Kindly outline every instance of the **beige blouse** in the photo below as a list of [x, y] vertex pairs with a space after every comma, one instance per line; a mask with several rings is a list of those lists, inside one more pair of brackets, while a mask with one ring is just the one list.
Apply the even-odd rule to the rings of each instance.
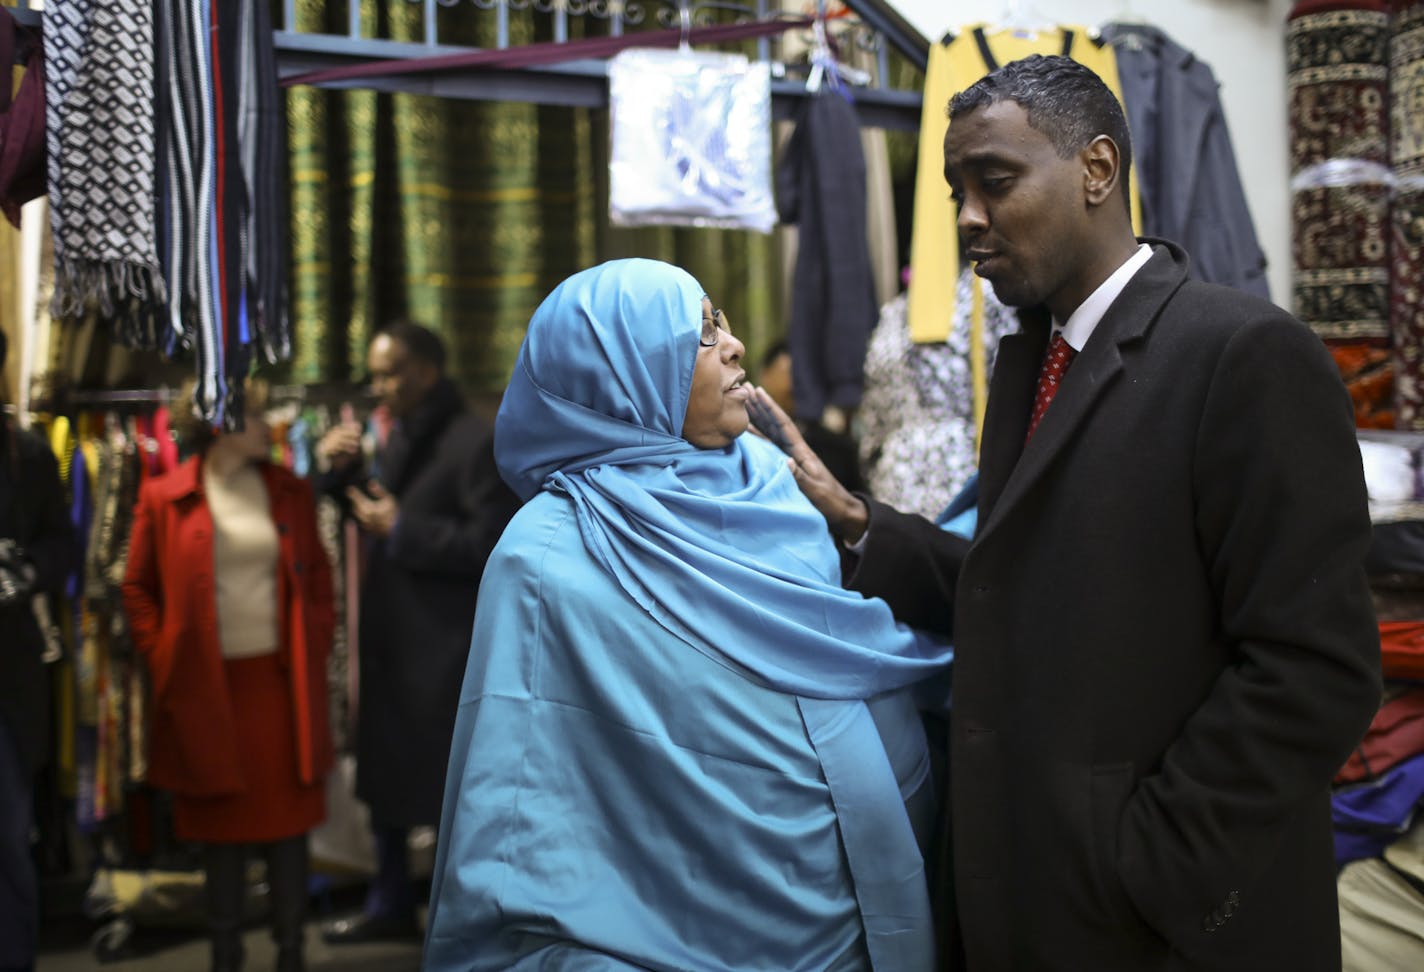
[[204, 489], [214, 525], [214, 566], [219, 639], [224, 658], [247, 658], [275, 652], [279, 646], [277, 588], [279, 547], [277, 530], [271, 516], [269, 499], [262, 476], [255, 466], [248, 464], [226, 477], [214, 475], [209, 466], [203, 466]]

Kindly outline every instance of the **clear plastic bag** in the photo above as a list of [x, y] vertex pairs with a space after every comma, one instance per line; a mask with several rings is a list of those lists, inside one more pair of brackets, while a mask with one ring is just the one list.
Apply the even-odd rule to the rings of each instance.
[[683, 225], [750, 229], [769, 234], [777, 219], [772, 190], [771, 110], [769, 66], [739, 55], [685, 50], [631, 49], [614, 56], [609, 66], [611, 127], [610, 220], [616, 226]]

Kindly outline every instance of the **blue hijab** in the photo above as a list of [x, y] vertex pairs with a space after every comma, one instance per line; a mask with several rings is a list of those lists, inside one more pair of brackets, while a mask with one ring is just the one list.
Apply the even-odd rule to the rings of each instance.
[[574, 500], [584, 543], [624, 590], [664, 628], [698, 649], [730, 659], [776, 690], [820, 699], [864, 699], [944, 671], [950, 649], [895, 623], [886, 604], [842, 589], [838, 556], [821, 517], [799, 491], [782, 452], [750, 433], [719, 449], [698, 448], [681, 437], [699, 346], [704, 290], [690, 274], [669, 264], [643, 259], [615, 260], [576, 274], [552, 292], [534, 315], [495, 425], [495, 454], [502, 478], [525, 501], [541, 490], [562, 491]]

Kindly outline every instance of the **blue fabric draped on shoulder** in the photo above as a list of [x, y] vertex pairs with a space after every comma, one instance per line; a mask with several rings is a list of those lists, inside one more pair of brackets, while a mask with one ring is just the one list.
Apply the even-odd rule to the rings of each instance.
[[680, 438], [699, 347], [702, 289], [685, 271], [653, 261], [624, 259], [577, 274], [554, 291], [536, 312], [496, 423], [496, 455], [502, 476], [527, 502], [506, 531], [484, 574], [450, 763], [431, 900], [425, 968], [434, 972], [495, 969], [862, 970], [917, 972], [933, 967], [932, 933], [921, 858], [907, 807], [923, 806], [929, 779], [924, 737], [906, 687], [946, 671], [949, 648], [896, 624], [884, 604], [841, 589], [836, 547], [774, 447], [746, 434], [724, 449], [700, 449]]

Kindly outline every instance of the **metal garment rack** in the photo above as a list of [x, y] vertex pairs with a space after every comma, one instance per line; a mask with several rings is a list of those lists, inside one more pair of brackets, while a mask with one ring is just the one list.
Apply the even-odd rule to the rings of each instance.
[[[550, 16], [555, 42], [567, 42], [571, 21], [606, 22], [610, 34], [621, 37], [627, 27], [709, 25], [717, 18], [757, 20], [804, 15], [810, 11], [774, 7], [770, 0], [731, 2], [727, 0], [388, 0], [422, 8], [424, 37], [420, 43], [368, 37], [361, 21], [361, 3], [350, 0], [345, 34], [295, 31], [296, 0], [282, 0], [282, 25], [273, 30], [278, 72], [283, 78], [318, 70], [381, 61], [424, 58], [472, 49], [443, 43], [438, 32], [439, 13], [464, 7], [496, 14], [496, 49], [509, 50], [509, 12], [533, 11]], [[532, 68], [472, 70], [330, 82], [329, 87], [363, 88], [459, 99], [505, 101], [593, 108], [608, 106], [607, 61], [590, 59]], [[862, 126], [918, 131], [922, 101], [921, 92], [885, 87], [891, 48], [922, 71], [927, 63], [929, 42], [884, 0], [843, 0], [859, 21], [852, 40], [876, 56], [881, 85], [853, 89], [854, 103]], [[810, 95], [803, 81], [785, 77], [773, 61], [773, 116], [782, 120], [794, 117], [798, 104]], [[12, 12], [22, 24], [40, 27], [42, 12], [29, 8], [29, 0], [19, 0]], [[771, 61], [771, 43], [766, 38], [756, 42], [758, 59]], [[816, 0], [815, 14], [825, 16], [825, 0]]]

